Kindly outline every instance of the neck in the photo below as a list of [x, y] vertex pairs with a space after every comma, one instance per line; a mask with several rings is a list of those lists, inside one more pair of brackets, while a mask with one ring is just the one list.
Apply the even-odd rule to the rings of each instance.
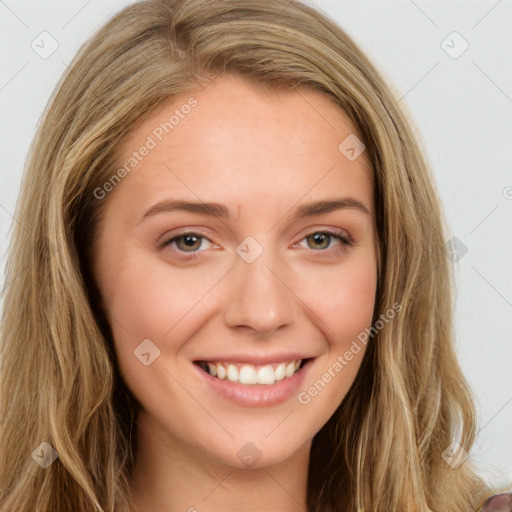
[[275, 465], [256, 469], [234, 467], [224, 463], [200, 450], [183, 443], [168, 434], [164, 439], [139, 421], [137, 428], [137, 449], [133, 471], [130, 481], [130, 492], [136, 512], [222, 512], [228, 510], [242, 510], [246, 512], [306, 512], [306, 497], [309, 457], [311, 443], [302, 446], [292, 457]]

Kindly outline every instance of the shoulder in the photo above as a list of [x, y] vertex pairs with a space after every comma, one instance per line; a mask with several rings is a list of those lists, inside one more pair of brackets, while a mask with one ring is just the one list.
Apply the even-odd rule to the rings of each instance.
[[481, 512], [512, 512], [512, 493], [500, 493], [489, 497], [484, 504]]

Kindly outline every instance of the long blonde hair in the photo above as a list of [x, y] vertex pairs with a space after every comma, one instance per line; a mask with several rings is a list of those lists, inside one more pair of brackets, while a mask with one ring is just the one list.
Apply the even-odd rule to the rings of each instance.
[[[113, 18], [82, 47], [52, 97], [30, 151], [23, 179], [7, 261], [0, 352], [0, 447], [0, 512], [29, 510], [47, 512], [131, 512], [128, 481], [134, 459], [133, 433], [136, 404], [118, 372], [110, 330], [91, 271], [96, 228], [108, 198], [101, 200], [93, 191], [107, 182], [119, 164], [117, 150], [129, 131], [164, 100], [205, 85], [219, 73], [237, 73], [266, 86], [310, 87], [324, 92], [348, 115], [358, 129], [374, 171], [380, 269], [374, 319], [399, 302], [401, 313], [371, 337], [357, 378], [338, 410], [312, 440], [307, 496], [308, 512], [368, 511], [476, 511], [489, 493], [468, 462], [448, 465], [442, 455], [454, 440], [469, 453], [475, 437], [475, 413], [471, 395], [455, 357], [452, 329], [452, 275], [445, 249], [446, 228], [434, 183], [412, 125], [377, 70], [342, 29], [322, 13], [297, 1], [241, 0], [156, 0], [130, 5]], [[49, 452], [48, 442], [59, 457], [45, 469], [34, 462], [33, 451]]]

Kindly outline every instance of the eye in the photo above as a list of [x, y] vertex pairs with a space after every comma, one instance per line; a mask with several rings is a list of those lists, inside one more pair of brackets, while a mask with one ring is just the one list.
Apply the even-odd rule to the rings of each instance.
[[[312, 250], [323, 252], [327, 252], [327, 250], [341, 251], [345, 248], [353, 245], [353, 243], [347, 235], [342, 231], [324, 230], [313, 232], [302, 239], [314, 244], [320, 245]], [[179, 253], [182, 258], [193, 258], [198, 257], [199, 249], [202, 245], [201, 241], [205, 240], [212, 244], [209, 239], [195, 232], [183, 232], [169, 239], [164, 240], [159, 247], [163, 248], [169, 246]], [[336, 249], [332, 247], [331, 243], [334, 239], [341, 243], [341, 246]]]
[[164, 241], [161, 246], [163, 247], [168, 246], [173, 246], [176, 242], [177, 249], [179, 252], [190, 253], [194, 257], [196, 252], [202, 252], [197, 250], [202, 245], [200, 240], [208, 240], [211, 244], [211, 241], [205, 237], [197, 233], [191, 232], [185, 232]]
[[341, 250], [346, 247], [349, 247], [353, 245], [353, 243], [345, 233], [340, 231], [327, 230], [315, 231], [308, 235], [303, 239], [310, 243], [314, 245], [320, 246], [313, 249], [316, 250], [324, 251], [327, 249], [332, 249], [331, 241], [335, 239], [341, 242]]

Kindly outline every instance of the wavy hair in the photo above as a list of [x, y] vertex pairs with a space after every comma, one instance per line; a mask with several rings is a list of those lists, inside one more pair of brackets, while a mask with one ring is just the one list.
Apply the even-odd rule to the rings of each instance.
[[[321, 91], [346, 113], [357, 128], [373, 168], [380, 264], [374, 320], [398, 302], [402, 312], [371, 338], [356, 379], [337, 411], [314, 437], [311, 450], [307, 494], [308, 512], [362, 511], [461, 512], [478, 511], [489, 492], [468, 461], [453, 468], [441, 455], [455, 440], [469, 453], [477, 432], [473, 398], [457, 362], [452, 333], [453, 279], [445, 248], [447, 228], [429, 167], [412, 121], [376, 68], [344, 31], [325, 14], [298, 1], [244, 0], [153, 0], [132, 4], [113, 17], [81, 48], [55, 90], [43, 116], [26, 163], [7, 259], [0, 350], [0, 512], [24, 511], [59, 512], [132, 512], [128, 482], [134, 462], [134, 432], [137, 404], [121, 378], [113, 348], [112, 335], [91, 270], [96, 231], [105, 203], [93, 193], [111, 177], [119, 162], [118, 148], [135, 126], [166, 99], [205, 86], [221, 73], [234, 73], [269, 87], [308, 87]], [[33, 455], [44, 440], [55, 449], [59, 457], [45, 469], [34, 463]]]

